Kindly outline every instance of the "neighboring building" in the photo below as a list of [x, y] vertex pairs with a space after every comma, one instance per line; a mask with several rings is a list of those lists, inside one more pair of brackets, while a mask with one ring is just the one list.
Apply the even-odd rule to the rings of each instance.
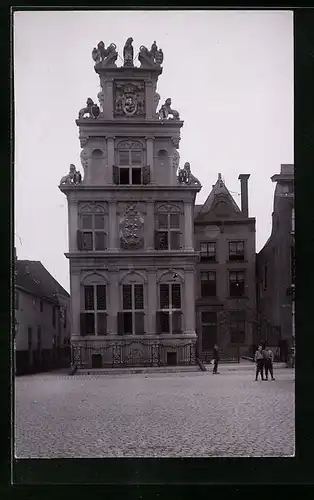
[[248, 182], [249, 174], [241, 174], [239, 178], [241, 182], [241, 211], [228, 190], [219, 174], [218, 179], [204, 204], [195, 206], [194, 232], [195, 236], [195, 249], [200, 252], [200, 260], [197, 266], [196, 310], [199, 354], [201, 359], [211, 359], [213, 347], [216, 342], [227, 357], [236, 357], [240, 355], [248, 355], [253, 344], [256, 325], [256, 293], [255, 270], [256, 265], [255, 232], [255, 218], [248, 216]]
[[163, 55], [154, 42], [150, 51], [142, 46], [139, 53], [140, 67], [134, 67], [132, 38], [124, 46], [124, 65], [118, 68], [115, 63], [118, 56], [113, 43], [107, 49], [93, 50], [96, 72], [100, 78], [101, 91], [98, 95], [100, 108], [90, 99], [79, 113], [78, 124], [84, 180], [72, 165], [69, 175], [61, 179], [60, 190], [67, 195], [69, 216], [69, 251], [72, 315], [71, 341], [73, 349], [73, 362], [80, 367], [180, 364], [195, 362], [195, 266], [198, 256], [193, 244], [193, 213], [196, 194], [201, 188], [198, 180], [191, 174], [189, 164], [178, 172], [180, 131], [183, 124], [176, 110], [171, 109], [171, 99], [167, 100], [157, 114], [157, 107], [160, 97], [156, 91]]
[[274, 208], [272, 216], [272, 231], [270, 237], [261, 251], [257, 254], [257, 300], [258, 308], [259, 340], [265, 340], [278, 352], [281, 360], [288, 360], [290, 350], [294, 345], [294, 269], [295, 265], [294, 248], [294, 166], [290, 164], [283, 164], [280, 174], [272, 176], [271, 180], [276, 183], [274, 198]]
[[45, 268], [39, 261], [15, 260], [15, 336], [14, 340], [15, 354], [15, 373], [20, 374], [42, 371], [69, 365], [70, 345], [70, 296]]

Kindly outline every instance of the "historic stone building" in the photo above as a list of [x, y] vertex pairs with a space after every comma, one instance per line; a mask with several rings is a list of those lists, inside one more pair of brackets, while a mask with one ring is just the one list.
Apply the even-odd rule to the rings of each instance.
[[69, 174], [61, 178], [60, 189], [67, 196], [69, 220], [69, 251], [72, 316], [72, 330], [73, 362], [80, 367], [181, 364], [195, 362], [195, 270], [198, 254], [194, 249], [193, 232], [193, 213], [196, 194], [201, 188], [199, 181], [192, 174], [188, 162], [179, 170], [179, 152], [180, 130], [183, 124], [178, 112], [172, 108], [171, 99], [167, 99], [157, 112], [158, 103], [157, 82], [162, 70], [163, 53], [154, 42], [150, 50], [143, 46], [139, 50], [139, 64], [135, 65], [131, 37], [124, 46], [122, 67], [115, 64], [118, 57], [115, 43], [106, 48], [101, 41], [93, 51], [94, 68], [100, 79], [99, 107], [90, 97], [76, 120], [79, 130], [84, 177], [71, 165]]
[[257, 293], [259, 336], [259, 341], [264, 340], [277, 351], [282, 361], [289, 360], [290, 348], [294, 346], [294, 283], [295, 279], [294, 232], [294, 165], [288, 164], [282, 164], [280, 174], [273, 175], [271, 180], [276, 183], [274, 198], [274, 208], [272, 216], [272, 229], [270, 237], [257, 256]]
[[194, 230], [195, 234], [195, 249], [200, 252], [200, 259], [196, 267], [196, 319], [198, 338], [198, 351], [201, 359], [211, 359], [213, 346], [216, 342], [222, 350], [224, 355], [229, 358], [248, 354], [254, 339], [256, 319], [255, 251], [255, 218], [249, 217], [248, 208], [248, 174], [239, 175], [241, 186], [241, 210], [237, 205], [219, 174], [217, 181], [204, 204], [195, 206]]

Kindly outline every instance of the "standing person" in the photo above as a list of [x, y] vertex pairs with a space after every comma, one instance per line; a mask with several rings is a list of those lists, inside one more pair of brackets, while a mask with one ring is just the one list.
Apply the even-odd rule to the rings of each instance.
[[217, 372], [218, 366], [218, 365], [220, 358], [219, 352], [219, 348], [217, 344], [215, 344], [213, 350], [213, 357], [214, 361], [213, 374], [219, 374], [218, 370]]
[[260, 372], [261, 376], [261, 379], [264, 380], [264, 373], [263, 375], [264, 367], [264, 359], [262, 347], [260, 344], [256, 352], [255, 353], [255, 357], [254, 357], [256, 365], [256, 370], [255, 381], [259, 380], [258, 379], [258, 375]]
[[265, 376], [267, 381], [268, 379], [268, 372], [270, 373], [272, 381], [273, 380], [275, 380], [273, 376], [273, 358], [274, 360], [273, 352], [268, 348], [270, 347], [266, 346], [263, 352], [264, 357], [265, 369]]

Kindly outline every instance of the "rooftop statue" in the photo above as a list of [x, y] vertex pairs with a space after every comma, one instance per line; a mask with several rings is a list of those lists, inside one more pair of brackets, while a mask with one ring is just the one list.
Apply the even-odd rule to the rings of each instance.
[[96, 65], [102, 62], [102, 66], [116, 66], [115, 62], [118, 56], [118, 52], [116, 50], [116, 46], [113, 42], [106, 48], [104, 42], [100, 41], [97, 46], [93, 48], [92, 53], [92, 57]]
[[183, 169], [180, 169], [178, 173], [178, 180], [180, 184], [193, 185], [201, 185], [200, 181], [191, 173], [190, 164], [191, 163], [187, 162], [184, 165]]
[[151, 46], [151, 50], [148, 50], [146, 46], [141, 45], [140, 50], [138, 57], [139, 61], [141, 62], [141, 66], [159, 66], [162, 64], [163, 60], [163, 53], [161, 49], [158, 50], [158, 49], [157, 45], [155, 40]]
[[79, 112], [78, 119], [80, 119], [85, 118], [85, 114], [89, 114], [88, 118], [93, 118], [95, 119], [99, 117], [100, 111], [100, 110], [97, 104], [95, 104], [93, 100], [90, 98], [88, 98], [86, 103], [86, 107], [82, 108]]
[[131, 38], [128, 38], [124, 46], [123, 53], [124, 62], [124, 66], [129, 66], [133, 67], [134, 66], [133, 62], [134, 56], [134, 50], [132, 45], [133, 41], [133, 38], [129, 37]]
[[174, 120], [178, 120], [180, 119], [179, 112], [175, 110], [171, 109], [171, 102], [172, 104], [171, 98], [167, 98], [165, 102], [161, 107], [159, 111], [159, 118], [162, 119], [160, 120], [169, 119], [169, 114], [172, 115], [172, 119]]
[[82, 180], [82, 177], [80, 172], [76, 170], [76, 168], [74, 164], [70, 164], [70, 166], [69, 173], [61, 178], [60, 183], [60, 185], [65, 184], [80, 184]]

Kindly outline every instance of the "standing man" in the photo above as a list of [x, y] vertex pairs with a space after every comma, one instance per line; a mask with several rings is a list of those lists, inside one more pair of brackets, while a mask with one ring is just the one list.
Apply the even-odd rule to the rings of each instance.
[[264, 357], [265, 369], [265, 376], [267, 381], [268, 379], [268, 372], [270, 372], [271, 378], [273, 380], [275, 380], [273, 376], [273, 361], [274, 357], [273, 356], [273, 352], [266, 346], [263, 352]]
[[219, 348], [217, 344], [215, 344], [213, 350], [213, 357], [214, 361], [213, 374], [219, 374], [218, 370], [217, 372], [218, 366], [218, 364], [220, 359], [219, 352]]
[[255, 357], [254, 357], [256, 365], [256, 372], [255, 381], [259, 380], [258, 379], [258, 375], [260, 372], [261, 376], [261, 379], [264, 380], [264, 373], [263, 375], [264, 367], [264, 359], [262, 347], [260, 344], [256, 352], [255, 353]]

